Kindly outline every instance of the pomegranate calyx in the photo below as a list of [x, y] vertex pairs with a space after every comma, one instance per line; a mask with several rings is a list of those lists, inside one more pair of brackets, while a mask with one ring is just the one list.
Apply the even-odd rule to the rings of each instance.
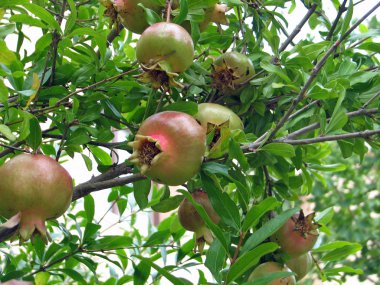
[[292, 230], [299, 232], [303, 238], [304, 237], [306, 239], [308, 235], [312, 235], [319, 236], [318, 229], [322, 226], [317, 223], [316, 224], [313, 220], [315, 216], [315, 212], [312, 213], [306, 216], [304, 214], [302, 208], [299, 213], [298, 217], [292, 217], [292, 219], [294, 223], [294, 229]]
[[194, 251], [197, 251], [201, 253], [202, 255], [202, 253], [206, 242], [209, 246], [213, 242], [214, 238], [210, 229], [209, 229], [205, 226], [203, 226], [194, 232], [195, 242], [196, 240]]
[[162, 154], [162, 149], [160, 145], [159, 140], [155, 139], [150, 136], [136, 135], [135, 141], [129, 143], [130, 146], [133, 147], [134, 151], [129, 159], [130, 162], [136, 164], [140, 169], [142, 174], [146, 173], [149, 168], [156, 163]]
[[141, 75], [136, 76], [139, 81], [143, 83], [147, 83], [151, 85], [153, 89], [158, 89], [162, 88], [166, 92], [170, 92], [171, 87], [183, 88], [184, 86], [175, 80], [174, 78], [178, 76], [178, 73], [171, 72], [166, 69], [158, 62], [150, 66], [148, 66], [141, 64], [141, 66], [144, 71]]
[[32, 243], [34, 240], [35, 236], [39, 235], [43, 241], [44, 241], [46, 245], [50, 239], [50, 237], [47, 232], [47, 230], [45, 224], [45, 218], [41, 216], [41, 214], [34, 213], [28, 212], [21, 212], [21, 217], [19, 229], [20, 243], [21, 243], [30, 239], [32, 239]]

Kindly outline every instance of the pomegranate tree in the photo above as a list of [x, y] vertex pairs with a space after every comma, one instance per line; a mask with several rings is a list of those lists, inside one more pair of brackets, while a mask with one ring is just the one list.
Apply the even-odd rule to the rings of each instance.
[[52, 158], [42, 155], [21, 154], [6, 162], [0, 169], [0, 215], [9, 218], [18, 215], [19, 220], [19, 233], [21, 241], [25, 241], [37, 234], [41, 235], [42, 239], [47, 241], [47, 234], [45, 224], [45, 220], [60, 217], [67, 209], [71, 201], [73, 189], [73, 184], [72, 179], [68, 172], [58, 163]]
[[[178, 214], [179, 220], [181, 224], [186, 230], [191, 231], [195, 233], [196, 243], [199, 251], [203, 251], [204, 243], [212, 244], [213, 238], [211, 231], [207, 227], [205, 223], [193, 205], [188, 199], [184, 199], [180, 205], [178, 209]], [[220, 220], [220, 218], [213, 208], [209, 200], [207, 193], [201, 190], [197, 190], [191, 194], [193, 199], [198, 203], [202, 205], [205, 210], [212, 221], [217, 224]]]
[[[259, 278], [266, 276], [270, 276], [272, 273], [277, 272], [290, 272], [290, 271], [287, 267], [280, 264], [276, 262], [267, 262], [261, 264], [255, 268], [253, 272], [250, 275], [248, 279], [250, 281], [254, 281]], [[295, 285], [296, 281], [294, 276], [289, 276], [284, 278], [279, 278], [271, 281], [266, 285]]]
[[280, 245], [282, 251], [292, 257], [296, 257], [304, 254], [312, 249], [318, 238], [319, 233], [318, 232], [319, 225], [312, 221], [316, 213], [309, 214], [306, 217], [301, 209], [300, 213], [293, 216], [274, 234], [273, 239], [275, 241]]
[[114, 0], [114, 6], [117, 13], [119, 22], [127, 29], [132, 32], [137, 34], [141, 34], [149, 25], [145, 17], [145, 10], [137, 4], [142, 4], [146, 8], [148, 8], [158, 13], [160, 9], [160, 5], [158, 5], [156, 1], [148, 0]]
[[216, 88], [224, 92], [230, 92], [237, 89], [249, 81], [249, 80], [255, 73], [254, 67], [250, 59], [245, 55], [235, 51], [227, 52], [223, 54], [216, 59], [213, 64], [213, 68], [214, 70], [212, 74], [213, 84]]
[[222, 157], [226, 153], [222, 149], [222, 145], [224, 142], [228, 142], [228, 138], [230, 137], [231, 131], [241, 129], [239, 130], [243, 130], [243, 124], [241, 120], [233, 111], [226, 107], [218, 104], [212, 103], [203, 103], [198, 106], [198, 113], [194, 116], [196, 119], [202, 126], [206, 132], [207, 135], [213, 135], [212, 139], [209, 142], [209, 152], [208, 156], [212, 158]]
[[192, 116], [181, 112], [167, 111], [166, 112], [158, 113], [150, 117], [142, 123], [136, 135], [134, 142], [130, 143], [133, 148], [133, 152], [129, 160], [138, 166], [143, 174], [157, 182], [169, 185], [179, 185], [184, 183], [193, 177], [200, 169], [205, 151], [205, 134], [202, 128]]
[[287, 261], [286, 264], [289, 268], [289, 269], [295, 273], [296, 273], [296, 279], [297, 281], [302, 279], [312, 268], [313, 264], [312, 256], [311, 255], [309, 251], [308, 253], [301, 255], [297, 257], [294, 257]]

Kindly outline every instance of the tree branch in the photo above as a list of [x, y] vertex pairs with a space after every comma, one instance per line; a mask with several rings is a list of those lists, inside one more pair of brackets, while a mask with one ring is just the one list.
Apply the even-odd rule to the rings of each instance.
[[314, 13], [317, 7], [317, 4], [313, 4], [308, 10], [308, 11], [304, 17], [296, 27], [294, 30], [286, 40], [281, 46], [279, 50], [279, 53], [283, 52], [286, 48], [292, 41], [297, 35], [313, 13]]
[[[284, 139], [291, 140], [309, 132], [319, 128], [321, 123], [317, 122], [316, 122], [291, 133], [283, 137], [282, 137], [272, 141], [275, 142], [282, 142]], [[377, 108], [367, 109], [362, 109], [362, 108], [356, 111], [346, 113], [346, 115], [350, 118], [363, 115], [370, 115], [375, 114], [379, 112]], [[241, 149], [244, 151], [249, 151], [253, 149], [256, 149], [263, 144], [263, 141], [268, 134], [269, 133], [265, 133], [254, 142], [250, 144], [242, 146]], [[328, 122], [332, 119], [330, 118], [326, 120]]]
[[343, 134], [327, 136], [321, 136], [313, 138], [296, 140], [289, 139], [283, 138], [285, 139], [280, 139], [274, 140], [274, 142], [278, 142], [285, 143], [293, 145], [301, 145], [317, 143], [329, 141], [336, 141], [345, 139], [358, 138], [367, 138], [374, 135], [379, 134], [380, 134], [380, 129], [376, 130], [367, 130], [358, 132]]
[[65, 101], [75, 95], [82, 92], [86, 91], [103, 84], [112, 80], [117, 79], [123, 76], [134, 72], [138, 70], [139, 70], [139, 68], [135, 68], [130, 70], [129, 70], [114, 76], [105, 79], [88, 86], [81, 89], [79, 89], [67, 95], [61, 99], [56, 102], [56, 104], [50, 107], [42, 108], [34, 111], [38, 112], [41, 112], [53, 110], [58, 107]]
[[308, 80], [306, 82], [304, 86], [301, 90], [297, 97], [294, 99], [292, 104], [273, 130], [269, 133], [268, 140], [272, 140], [276, 134], [283, 126], [286, 123], [298, 104], [304, 99], [309, 88], [324, 65], [331, 54], [333, 54], [337, 48], [352, 32], [355, 29], [371, 14], [378, 8], [380, 7], [380, 2], [372, 8], [361, 18], [353, 25], [351, 27], [346, 33], [342, 35], [340, 39], [335, 42], [313, 69]]
[[119, 177], [112, 179], [104, 181], [96, 182], [89, 181], [78, 185], [74, 188], [74, 192], [73, 194], [72, 201], [74, 201], [83, 197], [93, 192], [117, 186], [121, 186], [130, 183], [146, 179], [145, 175], [139, 174], [134, 174], [124, 177]]

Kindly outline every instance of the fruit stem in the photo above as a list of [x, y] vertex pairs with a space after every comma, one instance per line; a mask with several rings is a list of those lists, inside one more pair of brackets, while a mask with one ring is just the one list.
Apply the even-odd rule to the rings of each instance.
[[171, 0], [166, 0], [166, 22], [169, 23], [170, 23], [171, 6]]

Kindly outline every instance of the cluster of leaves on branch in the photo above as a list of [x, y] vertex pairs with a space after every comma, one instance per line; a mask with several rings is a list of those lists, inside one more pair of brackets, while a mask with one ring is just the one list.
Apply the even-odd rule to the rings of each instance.
[[[214, 23], [204, 23], [209, 8], [218, 3], [214, 0], [198, 1], [187, 0], [173, 1], [151, 0], [155, 8], [150, 8], [142, 1], [144, 20], [150, 25], [168, 20], [184, 26], [190, 32], [196, 52], [191, 67], [174, 78], [178, 84], [156, 89], [140, 80], [143, 70], [136, 59], [136, 43], [139, 36], [125, 29], [114, 13], [112, 1], [84, 0], [1, 0], [0, 5], [0, 165], [21, 152], [39, 152], [61, 161], [82, 158], [89, 172], [95, 169], [101, 173], [74, 187], [73, 203], [61, 220], [52, 220], [47, 223], [53, 241], [47, 245], [37, 237], [33, 243], [0, 242], [0, 282], [19, 279], [38, 283], [109, 284], [158, 284], [165, 279], [174, 284], [253, 284], [247, 280], [254, 269], [268, 261], [284, 262], [286, 258], [271, 237], [299, 209], [308, 207], [305, 201], [311, 196], [317, 211], [316, 220], [321, 226], [319, 242], [311, 252], [314, 264], [312, 278], [341, 282], [352, 275], [361, 274], [363, 280], [378, 272], [379, 263], [372, 263], [379, 253], [378, 230], [378, 186], [371, 173], [376, 177], [380, 127], [378, 123], [380, 90], [379, 51], [379, 22], [373, 14], [380, 6], [380, 2], [370, 7], [360, 0], [302, 1], [237, 0], [221, 2], [229, 8], [225, 20]], [[119, 155], [132, 153], [131, 143], [144, 119], [163, 111], [179, 111], [194, 116], [198, 113], [198, 105], [207, 102], [218, 103], [232, 109], [243, 121], [244, 129], [224, 139], [222, 158], [205, 158], [199, 173], [175, 193], [167, 187], [153, 183], [128, 160], [119, 159]], [[229, 50], [246, 55], [253, 63], [249, 78], [232, 90], [216, 84], [214, 73], [218, 68], [213, 61]], [[202, 253], [194, 252], [195, 242], [180, 224], [176, 210], [185, 197], [193, 204], [215, 239]], [[195, 203], [190, 192], [200, 188], [207, 192], [214, 210], [220, 217], [218, 224], [213, 223], [204, 209]], [[108, 200], [112, 206], [99, 220], [95, 218], [96, 203], [90, 193], [111, 188]], [[172, 213], [157, 225], [146, 224], [148, 234], [141, 230], [141, 220], [151, 211]], [[106, 227], [99, 225], [116, 205], [120, 216], [116, 223]], [[306, 11], [293, 32], [287, 27], [296, 8]], [[125, 226], [123, 235], [109, 235], [109, 230], [119, 225]], [[336, 8], [335, 18], [326, 17], [327, 2]], [[367, 11], [358, 20], [352, 17], [357, 8]], [[304, 38], [296, 37], [302, 29], [314, 33]], [[112, 141], [119, 130], [126, 134], [119, 142]], [[283, 272], [278, 276], [289, 277], [293, 273]], [[185, 278], [188, 269], [193, 274]]]

